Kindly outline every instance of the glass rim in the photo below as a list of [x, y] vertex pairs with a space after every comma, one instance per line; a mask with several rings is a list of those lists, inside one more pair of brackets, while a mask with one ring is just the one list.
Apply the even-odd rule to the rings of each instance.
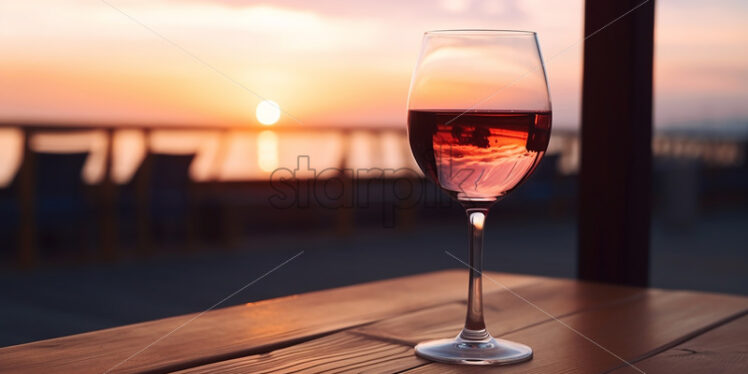
[[447, 36], [454, 35], [466, 36], [472, 34], [475, 36], [489, 36], [512, 35], [536, 36], [538, 34], [534, 31], [502, 29], [444, 29], [442, 30], [432, 30], [424, 32], [424, 36], [439, 35], [443, 35]]

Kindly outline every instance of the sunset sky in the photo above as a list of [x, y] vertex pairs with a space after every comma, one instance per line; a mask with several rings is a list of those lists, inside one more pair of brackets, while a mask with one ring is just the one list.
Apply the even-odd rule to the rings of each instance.
[[[287, 0], [262, 2], [237, 0], [210, 1], [206, 0], [26, 0], [0, 3], [0, 121], [26, 120], [30, 121], [258, 126], [254, 108], [264, 97], [278, 103], [284, 112], [279, 124], [326, 125], [403, 125], [409, 78], [417, 57], [423, 31], [434, 29], [469, 28], [537, 30], [551, 85], [555, 126], [577, 128], [580, 100], [583, 8], [581, 0], [555, 1], [446, 0], [442, 1], [315, 1]], [[746, 1], [657, 0], [655, 112], [657, 126], [693, 120], [716, 121], [748, 119], [748, 27], [745, 22], [748, 6]]]

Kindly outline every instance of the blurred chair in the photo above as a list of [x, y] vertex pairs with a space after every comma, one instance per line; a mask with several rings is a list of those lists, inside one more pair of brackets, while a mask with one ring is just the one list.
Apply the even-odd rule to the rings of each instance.
[[134, 237], [136, 241], [135, 245], [141, 254], [151, 253], [155, 243], [160, 247], [179, 246], [186, 248], [193, 247], [196, 234], [196, 198], [194, 192], [194, 183], [190, 180], [189, 170], [195, 154], [180, 155], [149, 153], [130, 182], [122, 188], [120, 201], [123, 205], [121, 221], [128, 224], [122, 224], [123, 230], [130, 230], [124, 237]]
[[[42, 153], [34, 152], [31, 157], [24, 158], [24, 168], [32, 167], [33, 182], [18, 189], [32, 189], [24, 192], [34, 194], [32, 203], [35, 244], [40, 255], [46, 258], [62, 259], [79, 258], [88, 254], [93, 245], [94, 233], [92, 227], [94, 222], [93, 205], [90, 190], [83, 182], [81, 175], [88, 153]], [[19, 194], [19, 200], [23, 204], [23, 197]]]

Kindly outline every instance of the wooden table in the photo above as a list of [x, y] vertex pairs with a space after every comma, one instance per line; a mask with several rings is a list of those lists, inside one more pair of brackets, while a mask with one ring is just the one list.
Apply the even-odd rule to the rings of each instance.
[[[428, 362], [413, 355], [413, 346], [419, 341], [456, 335], [464, 319], [467, 274], [460, 270], [451, 270], [369, 283], [263, 301], [211, 311], [201, 315], [186, 315], [4, 348], [0, 349], [0, 373], [154, 373], [178, 371], [184, 373], [346, 372], [469, 373], [638, 373], [748, 373], [748, 298], [719, 294], [624, 287], [523, 275], [486, 273], [485, 290], [487, 322], [493, 335], [531, 345], [536, 353], [532, 361], [511, 366], [495, 367], [452, 366]], [[621, 359], [631, 362], [636, 368], [627, 365]], [[557, 318], [553, 320], [539, 308]]]

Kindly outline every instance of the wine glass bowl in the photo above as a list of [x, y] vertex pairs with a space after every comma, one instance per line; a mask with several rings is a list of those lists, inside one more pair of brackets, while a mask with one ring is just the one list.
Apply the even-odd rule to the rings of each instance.
[[418, 356], [440, 362], [477, 365], [514, 363], [532, 359], [532, 349], [525, 345], [491, 337], [485, 326], [482, 309], [482, 257], [484, 225], [489, 208], [528, 178], [543, 157], [549, 142], [552, 116], [546, 76], [535, 32], [491, 30], [449, 30], [428, 32], [424, 36], [421, 53], [412, 78], [408, 102], [408, 136], [413, 155], [424, 174], [465, 207], [469, 225], [469, 279], [467, 316], [465, 326], [456, 338], [419, 343], [415, 349]]
[[[549, 139], [551, 115], [549, 111], [498, 111], [410, 110], [409, 115], [409, 137], [412, 150], [421, 169], [444, 190], [459, 201], [484, 201], [492, 203], [512, 190], [528, 177], [535, 168], [545, 152]], [[429, 137], [431, 141], [422, 141]]]

